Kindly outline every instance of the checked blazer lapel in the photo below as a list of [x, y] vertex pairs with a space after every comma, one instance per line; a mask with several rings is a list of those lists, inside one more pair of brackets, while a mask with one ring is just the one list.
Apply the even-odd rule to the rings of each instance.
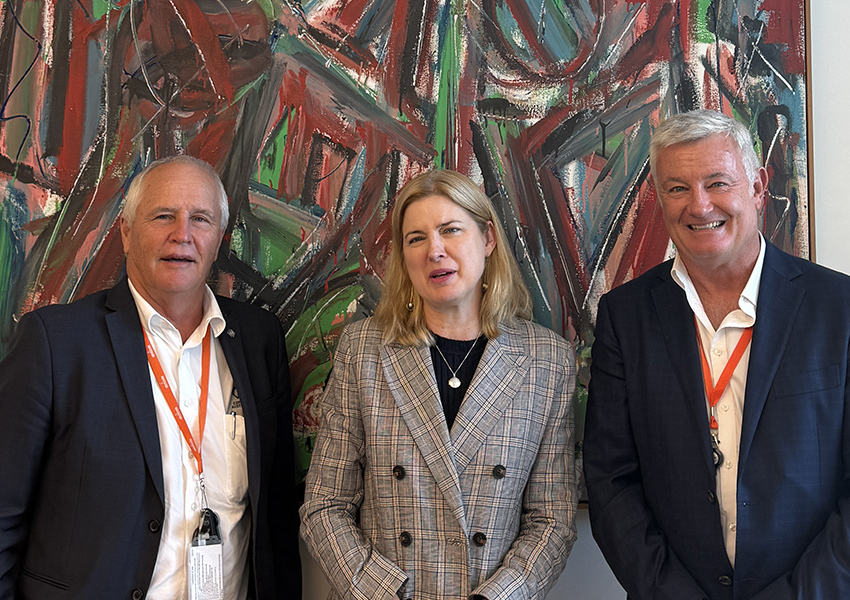
[[805, 292], [804, 288], [792, 281], [802, 273], [785, 255], [771, 244], [767, 244], [757, 303], [757, 315], [754, 329], [748, 369], [739, 455], [739, 465], [746, 465], [749, 450], [771, 386], [789, 341], [792, 325], [802, 302]]
[[[705, 464], [713, 478], [715, 469], [711, 452], [711, 443], [707, 413], [705, 392], [701, 369], [701, 362], [693, 313], [688, 303], [684, 292], [672, 279], [668, 270], [661, 278], [661, 282], [651, 291], [659, 323], [675, 376], [678, 380], [688, 412], [691, 416], [694, 429], [700, 438], [700, 445], [703, 450]], [[670, 374], [660, 373], [651, 373], [646, 376], [662, 379]]]
[[508, 406], [514, 401], [529, 370], [529, 352], [524, 339], [512, 328], [503, 324], [501, 336], [488, 341], [478, 367], [461, 406], [452, 429], [452, 435], [458, 474], [462, 474], [473, 459], [495, 425], [499, 422]]
[[461, 489], [455, 462], [455, 455], [440, 401], [438, 388], [434, 378], [429, 347], [423, 346], [418, 347], [390, 345], [382, 347], [380, 356], [385, 377], [393, 397], [412, 436], [447, 503], [465, 531], [467, 527]]
[[162, 460], [156, 414], [140, 318], [125, 278], [109, 291], [106, 302], [107, 308], [115, 312], [106, 313], [105, 319], [122, 384], [149, 472], [160, 500], [164, 502]]

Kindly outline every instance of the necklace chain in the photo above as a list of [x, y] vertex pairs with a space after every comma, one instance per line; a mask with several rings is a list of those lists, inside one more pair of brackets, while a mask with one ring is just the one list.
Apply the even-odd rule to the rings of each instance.
[[461, 386], [461, 380], [457, 377], [457, 373], [470, 355], [480, 336], [479, 334], [475, 339], [461, 362], [456, 369], [453, 370], [438, 344], [435, 343], [435, 346], [450, 372], [452, 373], [452, 377], [448, 381], [449, 386], [455, 389]]

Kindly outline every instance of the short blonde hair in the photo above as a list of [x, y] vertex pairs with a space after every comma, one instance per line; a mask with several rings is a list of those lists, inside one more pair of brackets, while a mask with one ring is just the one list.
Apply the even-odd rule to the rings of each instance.
[[[475, 183], [462, 174], [447, 170], [433, 170], [416, 176], [404, 186], [395, 199], [392, 221], [392, 246], [383, 284], [383, 293], [375, 312], [375, 318], [382, 327], [384, 344], [395, 343], [406, 345], [432, 345], [434, 339], [425, 322], [422, 300], [415, 291], [404, 262], [402, 225], [405, 211], [413, 202], [429, 196], [440, 196], [448, 199], [464, 209], [484, 233], [492, 222], [497, 245], [486, 261], [482, 281], [486, 289], [480, 306], [480, 319], [483, 334], [488, 338], [499, 337], [499, 323], [509, 322], [518, 317], [530, 320], [532, 316], [531, 298], [523, 282], [516, 260], [509, 250], [508, 240], [490, 201]], [[408, 303], [412, 303], [412, 310], [408, 308]]]

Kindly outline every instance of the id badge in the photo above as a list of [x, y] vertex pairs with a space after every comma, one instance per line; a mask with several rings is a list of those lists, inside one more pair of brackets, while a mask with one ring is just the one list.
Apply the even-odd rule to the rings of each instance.
[[222, 543], [218, 517], [214, 511], [206, 508], [201, 511], [201, 524], [194, 532], [189, 553], [189, 600], [224, 600]]

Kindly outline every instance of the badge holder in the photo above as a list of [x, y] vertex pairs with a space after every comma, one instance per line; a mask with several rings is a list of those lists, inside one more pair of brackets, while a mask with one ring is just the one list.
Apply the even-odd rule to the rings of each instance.
[[201, 509], [200, 518], [200, 523], [194, 532], [189, 553], [189, 600], [223, 600], [224, 596], [223, 585], [223, 565], [222, 540], [218, 515], [208, 507]]

